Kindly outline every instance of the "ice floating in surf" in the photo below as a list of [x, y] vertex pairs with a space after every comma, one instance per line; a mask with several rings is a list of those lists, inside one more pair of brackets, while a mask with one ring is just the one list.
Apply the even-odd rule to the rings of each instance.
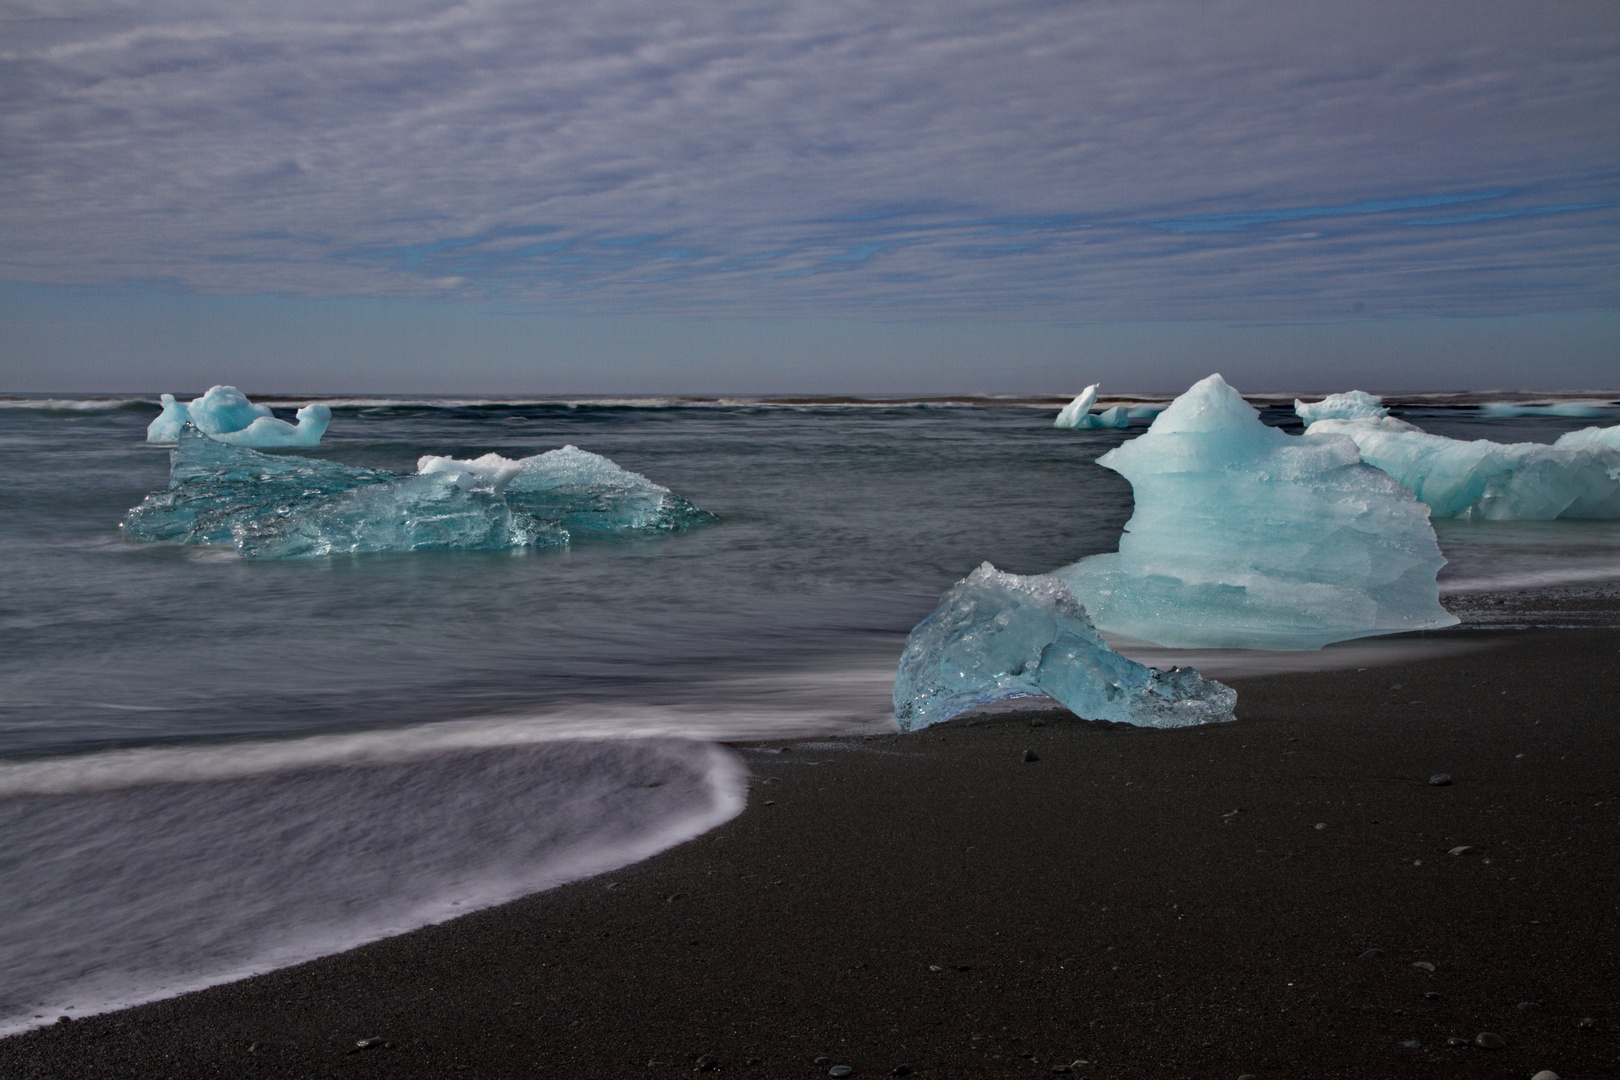
[[135, 539], [203, 545], [230, 545], [247, 558], [275, 558], [424, 550], [493, 550], [567, 545], [574, 530], [603, 535], [634, 535], [675, 531], [715, 519], [672, 492], [597, 455], [570, 447], [515, 461], [492, 454], [470, 461], [424, 456], [416, 474], [407, 476], [311, 458], [274, 456], [222, 443], [191, 428], [183, 431], [172, 455], [170, 487], [149, 496], [126, 514], [121, 529]]
[[1061, 580], [1049, 575], [1021, 576], [1001, 572], [987, 562], [947, 592], [938, 607], [911, 632], [902, 655], [893, 694], [895, 716], [903, 730], [910, 731], [946, 720], [977, 706], [1018, 697], [1048, 696], [1086, 719], [1103, 719], [1150, 727], [1177, 727], [1231, 720], [1236, 692], [1185, 667], [1164, 671], [1145, 667], [1112, 651], [1099, 637], [1084, 609]]
[[1357, 390], [1329, 395], [1319, 402], [1309, 403], [1296, 399], [1294, 403], [1295, 413], [1308, 424], [1325, 419], [1377, 419], [1387, 416], [1388, 412], [1380, 397]]
[[1054, 422], [1053, 427], [1067, 429], [1128, 428], [1130, 411], [1123, 406], [1116, 406], [1094, 415], [1090, 411], [1095, 402], [1099, 384], [1091, 384], [1061, 410]]
[[1620, 428], [1590, 428], [1567, 434], [1552, 445], [1533, 443], [1502, 444], [1486, 440], [1460, 441], [1428, 433], [1397, 418], [1318, 419], [1307, 430], [1307, 435], [1341, 434], [1356, 441], [1362, 460], [1378, 468], [1412, 490], [1439, 517], [1487, 520], [1620, 519]]
[[178, 402], [172, 394], [161, 394], [162, 413], [149, 424], [146, 442], [166, 446], [178, 442], [185, 424], [190, 423], [206, 435], [234, 445], [256, 448], [311, 447], [318, 445], [331, 419], [331, 408], [320, 404], [308, 405], [296, 411], [297, 424], [275, 418], [269, 407], [252, 403], [237, 387], [217, 385], [189, 403]]
[[1172, 402], [1145, 433], [1097, 460], [1132, 483], [1136, 505], [1116, 553], [1094, 556], [1052, 572], [1069, 586], [1099, 629], [1171, 647], [1219, 647], [1303, 650], [1350, 638], [1449, 626], [1459, 621], [1439, 606], [1436, 573], [1443, 564], [1426, 508], [1387, 475], [1362, 463], [1354, 440], [1317, 434], [1295, 437], [1261, 423], [1257, 412], [1218, 375], [1211, 375]]

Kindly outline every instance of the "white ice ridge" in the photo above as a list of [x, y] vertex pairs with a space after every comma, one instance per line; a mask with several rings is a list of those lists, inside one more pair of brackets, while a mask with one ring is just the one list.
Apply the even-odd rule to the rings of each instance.
[[1294, 405], [1295, 413], [1308, 424], [1325, 419], [1377, 419], [1387, 416], [1388, 412], [1380, 397], [1357, 390], [1329, 395], [1319, 402], [1309, 403], [1296, 399]]
[[1070, 586], [1099, 629], [1167, 646], [1301, 650], [1359, 637], [1451, 626], [1459, 621], [1439, 605], [1436, 573], [1443, 564], [1427, 508], [1387, 475], [1363, 463], [1354, 440], [1317, 433], [1294, 437], [1261, 422], [1257, 412], [1217, 374], [1204, 379], [1175, 400], [1144, 434], [1097, 459], [1132, 482], [1136, 505], [1116, 553], [1094, 556], [1053, 572]]
[[1061, 410], [1054, 422], [1054, 428], [1076, 429], [1117, 428], [1128, 427], [1130, 410], [1122, 406], [1116, 406], [1095, 415], [1089, 412], [1095, 402], [1100, 384], [1092, 384], [1086, 388]]
[[1112, 651], [1099, 637], [1084, 609], [1061, 580], [1049, 575], [1019, 576], [999, 571], [987, 561], [946, 593], [938, 607], [909, 634], [892, 693], [895, 715], [902, 730], [910, 731], [946, 720], [977, 706], [1017, 697], [1050, 697], [1084, 718], [1109, 720], [1151, 727], [1179, 727], [1233, 719], [1236, 692], [1220, 683], [1206, 680], [1190, 668], [1150, 669]]
[[1307, 435], [1341, 434], [1356, 441], [1362, 460], [1380, 469], [1413, 491], [1439, 517], [1485, 520], [1620, 519], [1620, 427], [1590, 428], [1564, 435], [1553, 444], [1455, 440], [1425, 432], [1413, 425], [1388, 416], [1376, 419], [1320, 419], [1308, 426]]
[[160, 445], [174, 445], [188, 422], [215, 439], [235, 445], [258, 449], [290, 447], [312, 447], [318, 445], [331, 419], [331, 408], [322, 404], [305, 405], [296, 412], [296, 425], [274, 417], [269, 407], [253, 403], [235, 386], [217, 385], [189, 403], [179, 403], [172, 394], [161, 394], [162, 413], [149, 424], [146, 442]]

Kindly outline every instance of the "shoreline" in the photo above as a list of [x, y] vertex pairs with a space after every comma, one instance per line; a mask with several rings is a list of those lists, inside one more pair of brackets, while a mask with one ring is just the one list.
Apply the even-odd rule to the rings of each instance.
[[[640, 864], [252, 979], [0, 1039], [0, 1076], [673, 1076], [713, 1065], [742, 1077], [826, 1076], [831, 1063], [880, 1077], [905, 1064], [918, 1076], [1238, 1077], [1433, 1076], [1438, 1066], [1473, 1076], [1609, 1076], [1620, 1070], [1620, 963], [1609, 939], [1620, 878], [1620, 755], [1611, 696], [1620, 629], [1514, 633], [1493, 648], [1370, 668], [1231, 678], [1240, 693], [1237, 723], [1164, 731], [1081, 721], [1051, 710], [977, 714], [908, 735], [737, 745], [752, 774], [747, 809], [722, 826]], [[1446, 1045], [1498, 1033], [1505, 1049]]]

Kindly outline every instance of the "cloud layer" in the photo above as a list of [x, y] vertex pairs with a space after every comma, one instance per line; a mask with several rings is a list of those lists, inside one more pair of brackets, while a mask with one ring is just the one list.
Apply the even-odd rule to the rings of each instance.
[[583, 311], [1110, 319], [1313, 317], [1355, 313], [1498, 314], [1614, 307], [1620, 248], [1620, 15], [1612, 4], [1482, 4], [1415, 9], [1410, 4], [1166, 3], [588, 2], [576, 4], [382, 2], [68, 3], [7, 6], [0, 67], [0, 279], [71, 284], [150, 282], [198, 292], [470, 297]]

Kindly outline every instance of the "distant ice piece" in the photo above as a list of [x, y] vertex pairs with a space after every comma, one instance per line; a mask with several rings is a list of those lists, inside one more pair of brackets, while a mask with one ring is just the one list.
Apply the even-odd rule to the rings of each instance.
[[1061, 410], [1054, 422], [1053, 427], [1071, 429], [1124, 428], [1129, 426], [1129, 410], [1122, 406], [1116, 406], [1095, 415], [1089, 412], [1095, 402], [1100, 384], [1091, 384]]
[[1054, 422], [1054, 427], [1071, 429], [1089, 427], [1089, 412], [1095, 401], [1100, 384], [1092, 384], [1088, 386], [1060, 411]]
[[1597, 418], [1615, 415], [1615, 409], [1600, 403], [1588, 401], [1566, 401], [1549, 403], [1497, 402], [1484, 403], [1479, 408], [1481, 414], [1496, 418], [1505, 418], [1535, 416], [1554, 416], [1576, 418]]
[[1143, 435], [1105, 454], [1097, 462], [1124, 475], [1132, 483], [1136, 505], [1116, 553], [1094, 556], [1056, 571], [1102, 630], [1173, 647], [1216, 647], [1303, 650], [1357, 637], [1450, 626], [1459, 621], [1439, 605], [1436, 573], [1444, 563], [1425, 506], [1385, 474], [1362, 463], [1355, 442], [1344, 437], [1292, 436], [1261, 422], [1256, 411], [1218, 375], [1211, 375], [1177, 398]]
[[1017, 697], [1044, 696], [1058, 701], [1082, 717], [1153, 727], [1177, 727], [1232, 720], [1236, 692], [1185, 667], [1166, 671], [1148, 668], [1112, 651], [1097, 634], [1084, 609], [1061, 580], [1049, 575], [1021, 576], [1001, 572], [987, 562], [947, 592], [938, 607], [909, 634], [893, 691], [894, 713], [903, 731], [910, 731], [938, 723], [980, 705]]
[[1565, 435], [1553, 445], [1534, 443], [1503, 444], [1485, 440], [1463, 441], [1427, 433], [1413, 425], [1388, 417], [1378, 420], [1319, 420], [1306, 429], [1308, 435], [1339, 434], [1355, 440], [1362, 460], [1386, 472], [1414, 492], [1439, 517], [1487, 520], [1620, 519], [1620, 428], [1591, 428]]
[[594, 478], [619, 468], [606, 458], [575, 449], [563, 458], [581, 466], [570, 475], [561, 467], [541, 466], [542, 474], [575, 481], [541, 507], [527, 507], [511, 489], [528, 467], [550, 455], [513, 461], [494, 454], [469, 461], [429, 456], [421, 459], [417, 475], [405, 476], [311, 458], [268, 455], [223, 443], [188, 426], [173, 451], [169, 489], [152, 494], [126, 514], [121, 529], [134, 539], [204, 545], [231, 545], [246, 558], [279, 558], [439, 549], [490, 550], [565, 545], [571, 540], [567, 520], [586, 519], [599, 536], [673, 531], [714, 518], [637, 474], [617, 470], [663, 495], [657, 509], [606, 521], [599, 507], [622, 498], [623, 488]]
[[171, 445], [177, 442], [185, 424], [190, 423], [206, 435], [240, 446], [263, 449], [285, 447], [312, 447], [318, 445], [331, 419], [331, 409], [324, 405], [309, 405], [297, 411], [297, 425], [275, 418], [270, 407], [254, 404], [235, 386], [216, 385], [190, 403], [179, 403], [172, 394], [161, 394], [162, 412], [149, 424], [146, 442], [160, 445]]
[[1380, 397], [1357, 390], [1329, 395], [1319, 402], [1309, 403], [1296, 399], [1294, 405], [1296, 414], [1308, 424], [1321, 419], [1378, 419], [1387, 416], [1388, 412]]
[[261, 416], [239, 431], [216, 433], [211, 437], [233, 445], [260, 449], [318, 446], [332, 418], [331, 408], [323, 404], [310, 404], [296, 411], [297, 425], [269, 416]]

